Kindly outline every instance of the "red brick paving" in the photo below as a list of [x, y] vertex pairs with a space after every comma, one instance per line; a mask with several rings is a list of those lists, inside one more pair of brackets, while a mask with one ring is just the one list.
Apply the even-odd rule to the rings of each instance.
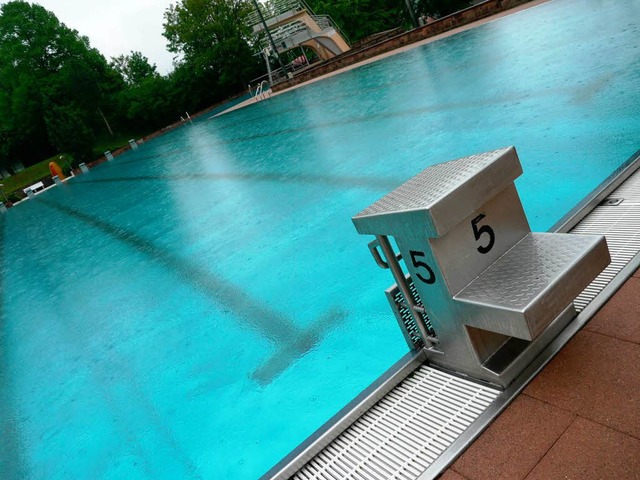
[[454, 464], [453, 469], [470, 480], [510, 480], [523, 479], [542, 458], [575, 419], [575, 415], [558, 408], [522, 394], [512, 404]]
[[618, 339], [640, 344], [640, 298], [638, 298], [638, 292], [640, 292], [640, 278], [630, 278], [627, 282], [617, 293], [596, 315], [585, 328], [585, 330], [610, 336]]
[[640, 438], [640, 349], [639, 345], [583, 330], [576, 335], [547, 367], [541, 372], [524, 391], [528, 395], [620, 431]]
[[578, 479], [582, 480], [611, 479], [640, 479], [640, 440], [634, 438], [585, 419], [577, 418], [561, 438], [526, 478], [528, 480]]
[[450, 469], [445, 472], [444, 472], [442, 476], [439, 477], [439, 480], [469, 480], [467, 479], [466, 479], [462, 476], [454, 471]]
[[547, 480], [640, 479], [640, 328], [640, 269], [565, 347], [530, 384], [524, 391], [463, 454], [441, 478], [447, 480], [461, 480], [455, 474], [462, 475], [463, 480], [506, 479]]

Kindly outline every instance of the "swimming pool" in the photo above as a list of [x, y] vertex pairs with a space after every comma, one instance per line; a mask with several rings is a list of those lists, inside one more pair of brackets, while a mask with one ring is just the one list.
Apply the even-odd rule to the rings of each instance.
[[640, 136], [640, 1], [601, 2], [558, 0], [282, 95], [210, 121], [198, 120], [15, 208], [1, 218], [0, 403], [0, 472], [8, 478], [255, 478], [267, 470], [407, 351], [382, 292], [392, 281], [370, 258], [364, 237], [357, 236], [349, 217], [430, 164], [511, 144], [516, 144], [525, 172], [517, 184], [534, 231], [547, 229], [637, 149]]

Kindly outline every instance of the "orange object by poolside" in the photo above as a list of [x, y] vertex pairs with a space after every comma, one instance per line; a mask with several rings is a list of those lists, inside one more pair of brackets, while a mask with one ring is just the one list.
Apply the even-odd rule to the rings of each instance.
[[50, 172], [52, 176], [56, 176], [57, 175], [61, 180], [65, 179], [65, 177], [60, 166], [55, 162], [50, 162], [49, 165]]

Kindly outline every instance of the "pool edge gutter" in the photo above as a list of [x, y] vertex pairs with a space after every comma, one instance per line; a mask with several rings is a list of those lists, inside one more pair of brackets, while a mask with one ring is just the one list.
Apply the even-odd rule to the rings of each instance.
[[422, 350], [409, 351], [364, 390], [339, 411], [310, 436], [262, 476], [260, 480], [282, 480], [290, 478], [294, 474], [312, 458], [328, 445], [376, 403], [427, 360], [426, 351]]

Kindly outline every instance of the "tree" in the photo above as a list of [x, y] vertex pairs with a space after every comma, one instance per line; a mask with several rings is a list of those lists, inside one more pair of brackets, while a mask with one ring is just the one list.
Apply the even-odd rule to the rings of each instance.
[[130, 55], [122, 55], [112, 58], [111, 65], [123, 78], [128, 85], [137, 85], [147, 78], [152, 77], [159, 76], [155, 64], [151, 65], [146, 57], [140, 52], [136, 51], [132, 51]]
[[408, 25], [409, 18], [406, 13], [406, 8], [404, 0], [308, 0], [309, 7], [316, 13], [329, 15], [344, 32], [351, 42], [355, 42], [374, 33], [402, 26]]
[[176, 4], [170, 6], [165, 12], [164, 35], [168, 41], [168, 51], [183, 55], [184, 62], [189, 65], [198, 76], [210, 72], [217, 77], [217, 84], [230, 92], [238, 88], [245, 88], [247, 81], [254, 75], [259, 64], [249, 44], [251, 34], [246, 22], [247, 16], [251, 10], [251, 5], [245, 0], [181, 0]]
[[45, 116], [45, 121], [49, 138], [58, 151], [72, 154], [75, 165], [92, 160], [92, 151], [95, 140], [95, 136], [93, 132], [87, 125], [83, 112], [72, 105], [51, 105]]
[[422, 15], [427, 15], [436, 18], [442, 17], [468, 7], [472, 2], [468, 0], [418, 0], [416, 5], [418, 13]]
[[57, 152], [56, 141], [48, 135], [57, 138], [51, 125], [53, 112], [62, 112], [64, 118], [82, 119], [84, 126], [93, 132], [102, 126], [102, 107], [108, 104], [107, 96], [119, 88], [118, 81], [103, 56], [89, 45], [88, 39], [62, 24], [53, 13], [38, 5], [19, 0], [3, 4], [0, 8], [0, 131], [4, 140], [8, 142], [0, 151], [0, 164], [5, 166], [18, 160], [28, 165], [52, 155]]

